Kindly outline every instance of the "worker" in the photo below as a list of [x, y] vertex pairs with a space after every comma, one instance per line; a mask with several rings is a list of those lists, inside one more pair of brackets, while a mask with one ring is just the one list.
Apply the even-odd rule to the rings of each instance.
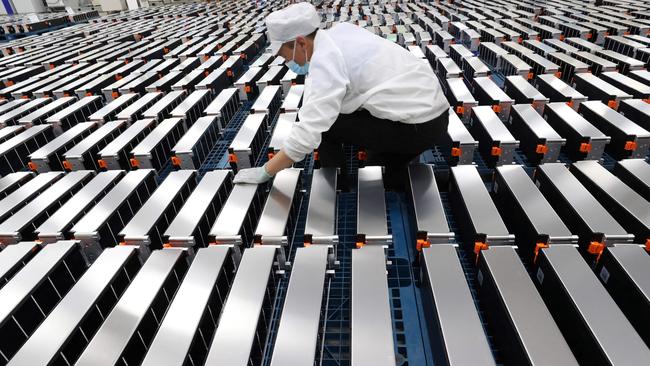
[[367, 155], [366, 165], [380, 165], [385, 167], [384, 183], [387, 189], [403, 190], [409, 163], [424, 151], [433, 147], [435, 143], [447, 130], [449, 105], [429, 64], [398, 45], [353, 24], [340, 23], [327, 30], [319, 30], [321, 19], [314, 6], [303, 1], [267, 15], [266, 22], [271, 51], [285, 59], [289, 68], [297, 74], [306, 75], [303, 102], [298, 114], [299, 122], [294, 125], [281, 150], [263, 166], [241, 170], [235, 177], [234, 183], [263, 183], [282, 170], [289, 167], [317, 149], [322, 167], [341, 167], [346, 178], [343, 144], [351, 144], [365, 150]]

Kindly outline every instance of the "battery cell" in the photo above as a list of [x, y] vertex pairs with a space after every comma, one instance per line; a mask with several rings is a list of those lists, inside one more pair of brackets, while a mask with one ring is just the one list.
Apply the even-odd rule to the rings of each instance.
[[479, 151], [489, 166], [493, 166], [513, 163], [515, 149], [519, 147], [519, 141], [514, 138], [490, 106], [480, 106], [472, 108], [472, 114], [469, 124], [469, 129], [473, 136], [475, 136], [479, 142]]

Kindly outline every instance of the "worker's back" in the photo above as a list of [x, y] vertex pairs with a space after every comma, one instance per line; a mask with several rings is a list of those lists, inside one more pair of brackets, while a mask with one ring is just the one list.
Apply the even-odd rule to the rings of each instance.
[[[340, 50], [350, 82], [348, 92], [343, 103], [342, 113], [350, 113], [362, 106], [376, 116], [406, 122], [417, 123], [429, 120], [448, 108], [448, 104], [442, 92], [437, 78], [428, 64], [398, 45], [357, 26], [347, 23], [341, 23], [323, 32], [327, 37], [318, 36], [312, 62], [320, 62], [317, 57], [321, 47], [318, 41], [322, 41], [327, 49], [331, 46], [326, 38], [330, 38], [334, 46]], [[401, 107], [396, 109], [396, 102]]]

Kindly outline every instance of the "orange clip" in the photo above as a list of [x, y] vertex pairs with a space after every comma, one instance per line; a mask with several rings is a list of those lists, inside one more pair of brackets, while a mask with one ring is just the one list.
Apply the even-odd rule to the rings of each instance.
[[171, 248], [172, 246], [172, 245], [168, 243], [164, 243], [163, 246], [163, 248]]
[[462, 115], [464, 115], [464, 107], [462, 106], [457, 106], [456, 109], [456, 113]]
[[232, 77], [233, 77], [234, 74], [233, 73], [231, 70], [227, 70], [227, 76]]
[[356, 248], [358, 249], [362, 248], [365, 244], [364, 242], [356, 242]]
[[462, 149], [458, 147], [452, 147], [451, 152], [451, 156], [456, 157], [457, 157], [461, 156], [462, 152]]
[[650, 104], [650, 99], [643, 99], [643, 101], [649, 104]]
[[607, 102], [608, 107], [609, 107], [616, 110], [617, 108], [618, 110], [618, 102], [614, 100], [611, 100]]
[[481, 242], [475, 242], [474, 248], [474, 252], [476, 255], [476, 262], [478, 265], [479, 255], [480, 251], [489, 249], [489, 245], [485, 243]]
[[62, 163], [62, 165], [65, 170], [70, 170], [71, 172], [72, 168], [72, 165], [66, 160], [65, 159]]
[[28, 165], [27, 163], [29, 169], [33, 171], [36, 171], [37, 169], [37, 164], [34, 163], [30, 161], [29, 163], [28, 161]]
[[92, 92], [88, 92], [84, 95], [88, 96], [92, 96], [94, 94]]
[[586, 153], [590, 152], [592, 147], [590, 143], [581, 143], [579, 149], [580, 152]]
[[245, 93], [250, 93], [252, 89], [251, 88], [250, 86], [246, 86], [245, 89]]
[[548, 146], [540, 144], [539, 143], [536, 147], [536, 150], [535, 150], [537, 154], [546, 154], [548, 151]]
[[106, 163], [103, 159], [99, 159], [97, 162], [99, 167], [105, 169], [107, 168], [107, 164]]
[[500, 113], [501, 111], [501, 106], [499, 105], [493, 105], [492, 108], [493, 111], [497, 113]]
[[523, 37], [518, 37], [517, 42], [518, 43], [522, 43], [523, 41]]
[[122, 241], [123, 242], [119, 242], [118, 245], [121, 246], [125, 246], [126, 244], [126, 242]]
[[502, 153], [502, 149], [499, 147], [492, 147], [491, 151], [491, 155], [494, 156], [500, 156]]
[[428, 240], [421, 239], [417, 239], [416, 242], [416, 248], [418, 252], [422, 251], [423, 248], [429, 248], [431, 244]]
[[23, 99], [29, 99], [29, 96], [24, 95], [19, 98]]
[[55, 67], [55, 65], [53, 64], [51, 64], [49, 65], [50, 69], [54, 69]]
[[562, 74], [562, 73], [563, 72], [559, 71], [554, 74], [557, 78], [561, 78]]
[[165, 54], [169, 53], [170, 49], [169, 51], [169, 48], [163, 48], [163, 53]]
[[181, 159], [176, 156], [172, 156], [171, 159], [171, 161], [172, 165], [181, 167], [180, 166], [181, 164]]
[[367, 158], [367, 153], [365, 151], [361, 150], [362, 151], [358, 151], [357, 158], [361, 161], [365, 161]]
[[646, 239], [645, 248], [646, 251], [650, 252], [650, 238], [648, 239]]
[[6, 84], [8, 87], [11, 86], [15, 85], [14, 84], [14, 83], [12, 80], [8, 80]]
[[534, 74], [533, 72], [529, 72], [527, 76], [528, 81], [529, 80], [532, 80], [534, 78]]
[[240, 54], [240, 58], [242, 59], [246, 59], [247, 57], [245, 53], [241, 53], [243, 54]]
[[233, 153], [234, 154], [229, 154], [229, 162], [232, 163], [237, 163], [238, 161], [238, 160], [237, 156]]
[[591, 39], [592, 38], [592, 34], [590, 33], [588, 33], [586, 37], [587, 39]]
[[115, 91], [111, 93], [111, 95], [113, 99], [117, 99], [119, 96], [119, 92]]
[[624, 150], [630, 151], [633, 151], [637, 149], [637, 143], [634, 141], [628, 141], [625, 143]]
[[319, 161], [319, 153], [318, 151], [314, 151], [313, 156], [315, 161]]
[[115, 79], [118, 81], [122, 79], [123, 78], [122, 76], [118, 74], [119, 75], [115, 75]]
[[210, 72], [207, 70], [205, 71], [204, 72], [204, 76], [207, 76], [205, 77], [209, 76]]
[[589, 243], [588, 250], [589, 254], [593, 254], [597, 255], [597, 261], [599, 260], [605, 247], [605, 244], [600, 242], [593, 241]]
[[561, 40], [559, 41], [564, 41], [565, 37], [562, 33], [559, 38]]
[[534, 250], [534, 258], [533, 263], [536, 263], [538, 257], [539, 251], [543, 248], [548, 248], [549, 246], [548, 244], [541, 242], [540, 243], [536, 243], [536, 246]]
[[64, 92], [63, 96], [64, 94], [64, 97], [70, 97], [70, 94], [68, 92]]
[[138, 160], [135, 158], [131, 158], [130, 161], [131, 166], [135, 168], [138, 168], [140, 164]]
[[537, 41], [541, 41], [541, 36], [538, 35], [536, 38]]

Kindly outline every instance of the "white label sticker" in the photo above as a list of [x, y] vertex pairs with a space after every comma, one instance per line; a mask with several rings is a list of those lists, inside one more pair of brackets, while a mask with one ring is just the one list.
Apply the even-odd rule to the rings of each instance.
[[481, 270], [478, 270], [477, 277], [479, 284], [479, 286], [482, 286], [483, 282], [483, 275]]
[[607, 284], [608, 280], [609, 280], [610, 274], [607, 269], [603, 266], [600, 272], [600, 277], [605, 284]]
[[537, 272], [536, 277], [539, 283], [542, 284], [544, 279], [544, 274], [541, 269], [542, 268], [538, 268]]

